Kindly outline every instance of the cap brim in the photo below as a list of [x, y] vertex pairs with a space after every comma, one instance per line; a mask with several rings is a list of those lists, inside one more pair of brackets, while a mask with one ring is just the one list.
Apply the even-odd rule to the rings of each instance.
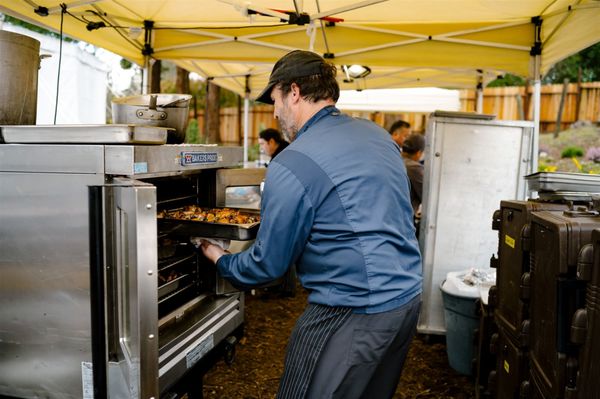
[[271, 92], [274, 86], [275, 86], [275, 82], [272, 83], [270, 82], [255, 100], [255, 101], [273, 105], [274, 103], [272, 99], [271, 98]]

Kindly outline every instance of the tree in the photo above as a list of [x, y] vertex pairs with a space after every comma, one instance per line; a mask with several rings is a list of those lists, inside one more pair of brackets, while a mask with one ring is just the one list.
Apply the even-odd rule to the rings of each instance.
[[220, 87], [214, 84], [209, 80], [207, 83], [207, 92], [205, 112], [205, 133], [208, 143], [219, 143], [220, 139], [219, 135], [220, 127], [220, 120], [219, 116], [220, 112]]
[[543, 79], [543, 83], [563, 83], [564, 79], [568, 79], [571, 82], [577, 82], [579, 74], [581, 72], [581, 82], [600, 81], [600, 43], [597, 43], [557, 63], [551, 68]]
[[[600, 81], [600, 42], [589, 47], [560, 61], [554, 65], [542, 79], [543, 84], [562, 84], [566, 78], [570, 82], [577, 82], [579, 73], [581, 73], [581, 82], [585, 82]], [[526, 80], [521, 77], [507, 73], [490, 82], [486, 87], [518, 86], [522, 86], [526, 84]]]
[[499, 76], [488, 84], [487, 87], [495, 87], [516, 86], [523, 86], [526, 84], [526, 80], [520, 76], [514, 75], [508, 73], [502, 76]]
[[189, 72], [186, 70], [182, 68], [178, 67], [176, 67], [176, 88], [178, 93], [190, 94], [190, 85]]

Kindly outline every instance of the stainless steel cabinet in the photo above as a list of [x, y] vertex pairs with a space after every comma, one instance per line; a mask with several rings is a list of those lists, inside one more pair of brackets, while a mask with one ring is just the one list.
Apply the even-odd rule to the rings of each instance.
[[501, 200], [526, 198], [525, 175], [531, 173], [530, 153], [533, 130], [532, 122], [521, 121], [503, 121], [472, 118], [457, 113], [453, 115], [433, 115], [430, 119], [426, 135], [424, 188], [422, 209], [423, 217], [420, 228], [420, 244], [423, 257], [424, 286], [423, 305], [418, 327], [419, 332], [437, 334], [445, 332], [442, 300], [440, 286], [448, 272], [472, 268], [489, 269], [490, 258], [498, 249], [497, 233], [491, 230], [492, 214], [499, 206]]
[[[217, 293], [222, 285], [214, 269], [201, 268], [192, 251], [190, 266], [207, 274], [195, 273], [194, 289], [180, 301], [171, 303], [161, 316], [157, 290], [158, 258], [157, 207], [179, 200], [177, 193], [184, 192], [188, 201], [208, 201], [214, 206], [226, 189], [216, 181], [218, 169], [240, 165], [242, 148], [204, 145], [59, 144], [0, 144], [0, 316], [0, 396], [92, 399], [95, 390], [114, 398], [157, 398], [179, 379], [209, 351], [214, 348], [244, 322], [243, 292]], [[98, 187], [101, 206], [94, 212], [89, 211], [90, 187]], [[90, 232], [95, 225], [99, 245], [91, 244]]]

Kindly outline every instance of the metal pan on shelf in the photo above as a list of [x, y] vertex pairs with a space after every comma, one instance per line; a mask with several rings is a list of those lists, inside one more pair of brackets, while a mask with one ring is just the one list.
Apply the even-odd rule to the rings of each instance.
[[164, 298], [168, 295], [176, 291], [189, 285], [190, 275], [188, 274], [182, 274], [172, 280], [165, 283], [158, 287], [158, 299], [160, 300]]
[[[158, 219], [159, 226], [162, 231], [169, 231], [169, 234], [176, 236], [197, 237], [206, 237], [245, 241], [255, 239], [261, 222], [256, 222], [244, 224], [209, 222], [190, 219], [190, 220], [185, 219], [171, 218], [166, 216]], [[244, 209], [228, 208], [248, 214], [258, 215], [258, 211]]]
[[525, 176], [530, 190], [537, 191], [556, 191], [579, 192], [595, 193], [600, 192], [600, 176], [588, 174], [561, 172], [538, 172]]

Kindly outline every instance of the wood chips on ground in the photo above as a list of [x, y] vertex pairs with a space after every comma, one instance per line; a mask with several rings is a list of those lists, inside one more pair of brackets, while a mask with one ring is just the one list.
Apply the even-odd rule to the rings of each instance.
[[[288, 338], [296, 320], [303, 311], [306, 304], [306, 292], [299, 286], [296, 296], [292, 298], [280, 296], [276, 293], [258, 289], [255, 295], [246, 294], [245, 332], [244, 336], [237, 346], [235, 359], [231, 367], [221, 360], [203, 377], [203, 393], [205, 398], [257, 399], [274, 398], [278, 387], [279, 379], [282, 373], [285, 350]], [[443, 340], [438, 337], [417, 336], [413, 341], [406, 361], [400, 383], [394, 396], [395, 399], [424, 398], [465, 399], [474, 398], [474, 382], [470, 379], [460, 375], [449, 367]]]

